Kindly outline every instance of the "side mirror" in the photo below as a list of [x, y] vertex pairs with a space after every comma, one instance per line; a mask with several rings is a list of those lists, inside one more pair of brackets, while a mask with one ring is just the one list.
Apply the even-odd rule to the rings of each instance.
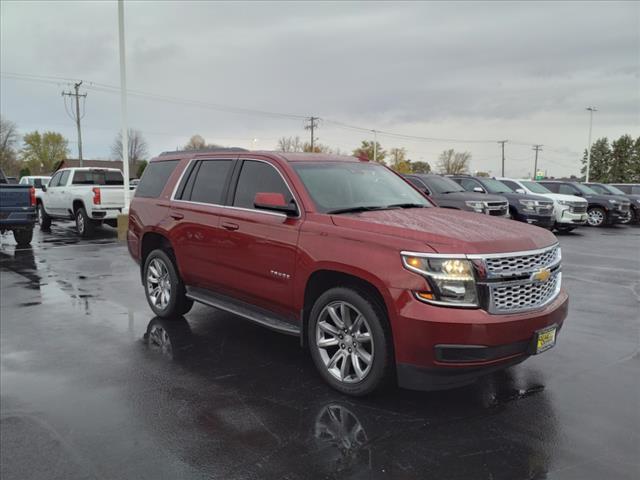
[[573, 195], [582, 197], [583, 195], [584, 194], [580, 191], [575, 191], [573, 194]]
[[482, 193], [486, 193], [484, 189], [482, 187], [478, 187], [478, 186], [473, 188], [473, 192]]
[[514, 191], [517, 193], [522, 194], [526, 194], [525, 190], [521, 188], [518, 188]]
[[40, 187], [43, 192], [46, 192], [47, 190], [47, 186], [43, 184], [41, 184]]
[[259, 192], [255, 194], [254, 203], [254, 207], [257, 209], [269, 210], [282, 213], [293, 216], [298, 213], [297, 207], [292, 203], [288, 204], [285, 199], [284, 195], [282, 193], [270, 192]]

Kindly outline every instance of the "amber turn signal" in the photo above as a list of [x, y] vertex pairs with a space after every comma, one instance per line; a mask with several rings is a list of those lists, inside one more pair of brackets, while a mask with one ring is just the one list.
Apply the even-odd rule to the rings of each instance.
[[416, 295], [420, 298], [427, 300], [434, 300], [435, 298], [433, 294], [434, 293], [424, 292], [416, 292]]

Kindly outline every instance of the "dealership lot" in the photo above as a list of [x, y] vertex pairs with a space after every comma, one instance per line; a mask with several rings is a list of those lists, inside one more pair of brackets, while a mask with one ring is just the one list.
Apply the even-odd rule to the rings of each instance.
[[[640, 475], [640, 395], [639, 314], [640, 290], [640, 227], [584, 228], [558, 238], [563, 248], [563, 281], [570, 295], [570, 312], [555, 348], [518, 366], [463, 389], [431, 393], [394, 390], [370, 398], [352, 399], [333, 391], [322, 380], [295, 338], [276, 334], [226, 313], [197, 305], [183, 322], [155, 320], [145, 301], [138, 269], [112, 229], [104, 228], [94, 240], [78, 240], [71, 223], [55, 223], [51, 233], [36, 232], [32, 249], [16, 249], [10, 236], [4, 237], [0, 252], [1, 284], [1, 478], [141, 478], [252, 478], [281, 479], [316, 478], [577, 479], [633, 479]], [[172, 348], [149, 348], [143, 340], [146, 331], [159, 327], [165, 332]]]

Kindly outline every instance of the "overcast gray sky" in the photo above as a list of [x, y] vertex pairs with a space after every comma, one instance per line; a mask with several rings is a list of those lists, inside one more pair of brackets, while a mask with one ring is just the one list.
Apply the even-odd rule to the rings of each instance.
[[[411, 159], [435, 163], [439, 153], [448, 147], [472, 152], [472, 168], [499, 174], [500, 150], [497, 140], [507, 139], [507, 175], [524, 176], [533, 170], [532, 143], [544, 144], [539, 165], [554, 175], [577, 173], [588, 134], [587, 105], [595, 105], [594, 136], [640, 135], [640, 3], [588, 2], [546, 3], [473, 2], [453, 3], [417, 2], [316, 2], [214, 2], [127, 1], [125, 8], [128, 89], [196, 101], [192, 103], [140, 97], [129, 97], [130, 126], [142, 130], [153, 154], [182, 145], [197, 132], [213, 143], [272, 150], [280, 136], [307, 135], [302, 118], [241, 113], [210, 108], [212, 104], [322, 118], [317, 135], [321, 142], [348, 152], [374, 134], [345, 128], [328, 120], [374, 129], [446, 140], [418, 141], [378, 135], [383, 148], [406, 147]], [[36, 129], [61, 131], [70, 141], [72, 156], [76, 156], [75, 126], [66, 114], [60, 91], [69, 88], [69, 80], [28, 81], [7, 76], [14, 73], [83, 80], [87, 86], [86, 114], [83, 120], [84, 158], [109, 158], [112, 140], [120, 128], [119, 95], [95, 84], [119, 85], [116, 2], [1, 1], [0, 108], [2, 115], [16, 123], [22, 133]]]

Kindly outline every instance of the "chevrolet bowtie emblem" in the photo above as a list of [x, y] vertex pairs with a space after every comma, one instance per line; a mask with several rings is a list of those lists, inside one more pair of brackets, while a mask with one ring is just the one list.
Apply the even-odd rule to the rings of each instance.
[[550, 277], [551, 275], [551, 271], [547, 268], [541, 268], [541, 269], [535, 272], [530, 276], [531, 280], [534, 281], [542, 283], [546, 282]]

